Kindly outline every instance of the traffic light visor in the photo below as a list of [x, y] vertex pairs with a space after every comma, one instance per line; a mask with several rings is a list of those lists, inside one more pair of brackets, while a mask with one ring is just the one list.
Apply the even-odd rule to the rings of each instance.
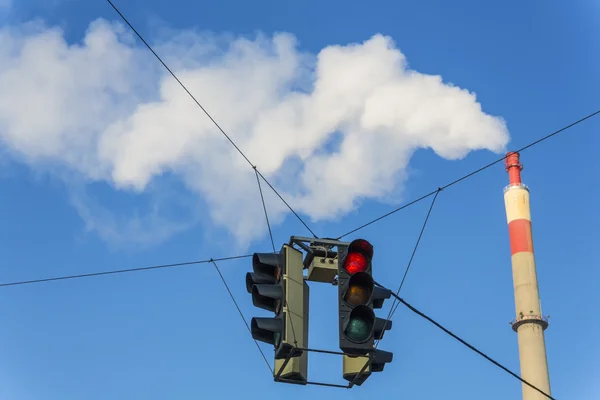
[[254, 284], [251, 289], [252, 299], [253, 305], [257, 307], [265, 309], [269, 311], [278, 312], [283, 296], [282, 286], [263, 284]]
[[358, 272], [349, 279], [347, 288], [343, 300], [352, 306], [365, 305], [370, 301], [373, 292], [374, 284], [373, 278], [367, 272]]
[[260, 341], [278, 346], [281, 339], [282, 331], [282, 322], [280, 318], [252, 318], [251, 323], [251, 333], [253, 338]]
[[252, 273], [246, 273], [246, 288], [248, 293], [252, 293], [252, 286], [256, 284], [274, 284], [278, 281], [272, 276], [268, 276]]
[[357, 252], [363, 254], [370, 262], [373, 258], [374, 250], [372, 244], [366, 240], [362, 239], [356, 239], [350, 243], [348, 251], [351, 252]]
[[277, 283], [280, 279], [281, 275], [281, 263], [279, 254], [269, 253], [253, 253], [253, 271], [258, 275], [268, 277], [272, 277]]
[[364, 342], [369, 339], [373, 331], [375, 319], [374, 313], [368, 306], [361, 305], [352, 310], [352, 311], [349, 315], [345, 328], [344, 333], [349, 340], [356, 343]]

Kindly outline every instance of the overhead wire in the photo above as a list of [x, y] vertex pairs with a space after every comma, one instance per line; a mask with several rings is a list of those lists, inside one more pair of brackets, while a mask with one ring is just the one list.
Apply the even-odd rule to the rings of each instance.
[[0, 287], [16, 286], [23, 285], [46, 282], [64, 280], [75, 279], [107, 275], [127, 273], [169, 268], [199, 264], [210, 263], [214, 261], [226, 261], [251, 257], [253, 256], [251, 255], [243, 255], [219, 258], [186, 262], [176, 263], [157, 265], [145, 267], [115, 270], [81, 274], [55, 277], [31, 280], [6, 283], [0, 283]]
[[256, 175], [257, 183], [259, 189], [261, 200], [268, 229], [269, 235], [271, 241], [273, 252], [274, 253], [276, 253], [276, 249], [271, 227], [269, 220], [266, 205], [262, 189], [257, 169], [254, 170]]
[[[251, 335], [251, 329], [246, 320], [238, 304], [220, 270], [215, 260], [210, 260], [213, 264], [222, 281], [232, 300], [238, 312], [249, 332]], [[257, 340], [253, 338], [254, 341], [259, 351], [272, 374], [274, 373], [274, 371], [267, 359]]]
[[313, 236], [318, 239], [318, 237], [315, 233], [272, 185], [249, 159], [233, 140], [194, 96], [177, 76], [162, 59], [122, 13], [111, 0], [106, 0], [110, 5], [135, 34], [152, 53], [163, 66], [179, 84], [202, 111], [233, 146], [237, 151], [246, 161], [261, 177], [282, 201], [287, 207]]
[[[255, 169], [257, 179], [257, 183], [259, 190], [263, 208], [266, 222], [272, 246], [273, 254], [277, 254], [274, 238], [269, 220], [265, 201], [258, 173], [259, 172]], [[289, 312], [287, 314], [291, 328], [295, 346], [298, 346], [294, 325]], [[283, 301], [285, 304], [285, 297]]]
[[[391, 294], [398, 300], [398, 302], [404, 305], [410, 310], [421, 317], [427, 320], [434, 325], [473, 351], [477, 353], [495, 365], [530, 387], [552, 400], [557, 400], [554, 398], [518, 375], [503, 365], [464, 340], [449, 330], [433, 319], [417, 309], [400, 297], [394, 293]], [[376, 282], [375, 283], [376, 285], [384, 288], [384, 286]]]
[[[392, 318], [395, 312], [399, 305], [400, 304], [396, 302], [405, 281], [415, 256], [418, 249], [433, 208], [435, 204], [439, 194], [443, 189], [438, 189], [431, 203], [422, 226], [408, 263], [404, 273], [403, 277], [399, 286], [394, 296], [394, 299], [391, 305], [388, 315], [386, 319], [388, 322]], [[376, 346], [377, 347], [380, 341], [378, 339]]]
[[[441, 187], [403, 205], [370, 221], [359, 226], [337, 237], [337, 240], [356, 232], [381, 220], [388, 217], [397, 212], [402, 210], [438, 193], [439, 190], [443, 190], [452, 186], [479, 173], [504, 160], [508, 156], [506, 155], [481, 167]], [[534, 146], [558, 134], [595, 116], [600, 114], [600, 109], [584, 117], [583, 117], [572, 123], [540, 138], [514, 151], [516, 152], [521, 152]]]

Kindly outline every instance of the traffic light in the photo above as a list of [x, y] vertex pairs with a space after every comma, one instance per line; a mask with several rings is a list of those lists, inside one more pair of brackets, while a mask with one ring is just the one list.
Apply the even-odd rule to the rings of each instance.
[[251, 319], [251, 332], [254, 339], [273, 345], [275, 361], [274, 375], [278, 373], [286, 358], [291, 357], [280, 377], [294, 383], [305, 384], [307, 375], [307, 353], [294, 349], [308, 347], [308, 315], [309, 289], [303, 277], [303, 258], [301, 252], [286, 244], [278, 254], [272, 253], [254, 253], [253, 258], [253, 273], [246, 273], [246, 289], [252, 296], [252, 301], [254, 306], [273, 312], [275, 317], [259, 317]]
[[348, 246], [339, 246], [338, 281], [339, 337], [339, 348], [345, 353], [343, 363], [343, 373], [344, 379], [351, 381], [356, 377], [368, 362], [359, 380], [354, 384], [361, 385], [372, 372], [381, 372], [385, 364], [392, 361], [393, 353], [374, 349], [374, 341], [383, 338], [385, 331], [391, 329], [392, 321], [375, 317], [374, 309], [382, 308], [385, 300], [391, 297], [391, 290], [375, 286], [372, 273], [373, 246], [367, 241], [363, 239], [353, 240]]

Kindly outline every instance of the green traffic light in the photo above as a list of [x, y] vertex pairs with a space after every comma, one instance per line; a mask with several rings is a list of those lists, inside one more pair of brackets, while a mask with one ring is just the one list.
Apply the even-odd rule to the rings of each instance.
[[373, 332], [375, 317], [373, 312], [368, 306], [358, 306], [350, 313], [348, 322], [345, 328], [344, 332], [347, 338], [352, 341], [358, 343], [363, 342], [369, 339]]
[[359, 342], [365, 341], [368, 337], [370, 333], [370, 329], [368, 322], [363, 319], [356, 318], [356, 319], [350, 321], [347, 328], [345, 332], [349, 339]]

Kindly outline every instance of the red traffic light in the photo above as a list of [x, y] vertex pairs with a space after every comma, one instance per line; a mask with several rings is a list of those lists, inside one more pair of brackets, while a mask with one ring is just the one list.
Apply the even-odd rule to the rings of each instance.
[[353, 274], [367, 270], [373, 256], [373, 246], [367, 241], [363, 239], [357, 239], [350, 243], [348, 249], [348, 253], [344, 261], [343, 267], [348, 273]]
[[369, 264], [366, 258], [362, 254], [358, 253], [349, 253], [346, 258], [344, 262], [344, 267], [348, 273], [353, 274], [360, 272], [362, 272], [366, 270]]

